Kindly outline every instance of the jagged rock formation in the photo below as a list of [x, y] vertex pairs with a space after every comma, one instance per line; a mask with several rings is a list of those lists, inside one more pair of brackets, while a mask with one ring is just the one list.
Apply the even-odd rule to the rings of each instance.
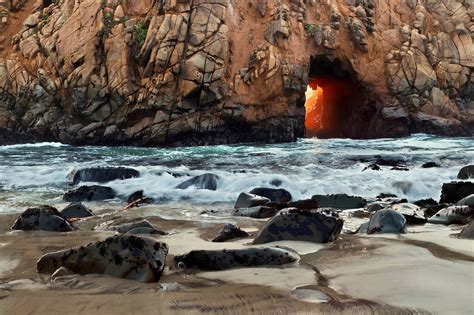
[[0, 0], [0, 143], [40, 140], [55, 140], [75, 144], [102, 144], [167, 145], [221, 143], [244, 141], [290, 141], [304, 135], [304, 95], [309, 77], [318, 76], [318, 69], [329, 68], [336, 76], [350, 77], [358, 94], [343, 124], [348, 126], [347, 136], [356, 137], [399, 136], [414, 132], [428, 132], [451, 135], [474, 135], [474, 68], [473, 32], [474, 3], [466, 0], [389, 1], [359, 0], [332, 1], [298, 0], [273, 1], [213, 0], [83, 0]]

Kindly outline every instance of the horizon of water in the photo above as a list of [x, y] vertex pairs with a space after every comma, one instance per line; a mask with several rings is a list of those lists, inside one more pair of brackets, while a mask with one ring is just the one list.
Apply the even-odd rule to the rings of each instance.
[[[294, 143], [274, 144], [250, 144], [168, 148], [115, 147], [90, 146], [77, 147], [55, 143], [46, 143], [0, 146], [0, 213], [20, 212], [31, 206], [46, 204], [54, 205], [62, 203], [62, 194], [72, 188], [66, 177], [70, 170], [93, 166], [132, 167], [140, 171], [141, 176], [137, 178], [113, 181], [102, 185], [110, 186], [124, 197], [138, 190], [144, 190], [145, 194], [164, 204], [178, 206], [182, 204], [194, 204], [199, 211], [216, 202], [232, 205], [240, 192], [248, 191], [256, 187], [273, 187], [274, 179], [281, 182], [280, 188], [288, 190], [296, 200], [310, 197], [315, 194], [343, 193], [371, 198], [381, 193], [394, 193], [411, 201], [427, 198], [439, 199], [442, 184], [456, 179], [458, 171], [465, 165], [474, 164], [474, 138], [449, 138], [420, 134], [408, 137], [397, 139], [355, 140], [345, 139], [301, 139]], [[192, 177], [206, 173], [213, 173], [219, 176], [217, 191], [200, 190], [189, 188], [185, 190], [174, 189], [178, 184]], [[379, 158], [404, 161], [410, 171], [396, 171], [384, 166], [381, 171], [362, 170]], [[441, 168], [422, 169], [421, 164], [432, 161], [439, 163]]]

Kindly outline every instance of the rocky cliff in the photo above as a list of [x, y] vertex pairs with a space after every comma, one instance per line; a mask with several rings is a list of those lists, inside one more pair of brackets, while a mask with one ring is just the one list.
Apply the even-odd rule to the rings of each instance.
[[[268, 142], [289, 141], [304, 136], [305, 92], [310, 79], [325, 82], [344, 80], [353, 86], [350, 103], [336, 124], [341, 135], [357, 138], [407, 135], [412, 132], [425, 132], [449, 135], [474, 135], [474, 55], [473, 36], [474, 2], [470, 0], [283, 0], [101, 0], [0, 0], [0, 143], [52, 140], [75, 144], [179, 145], [260, 141]], [[325, 93], [338, 94], [338, 89], [326, 82]]]

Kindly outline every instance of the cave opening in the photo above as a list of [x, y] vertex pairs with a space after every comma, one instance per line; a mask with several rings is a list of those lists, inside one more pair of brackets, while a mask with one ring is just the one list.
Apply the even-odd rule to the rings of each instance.
[[368, 125], [371, 117], [374, 113], [370, 108], [366, 90], [357, 79], [354, 71], [351, 66], [342, 62], [338, 59], [333, 59], [325, 55], [311, 57], [309, 77], [309, 81], [306, 93], [306, 100], [305, 104], [306, 112], [305, 124], [306, 130], [306, 137], [331, 138], [362, 138], [366, 137]]

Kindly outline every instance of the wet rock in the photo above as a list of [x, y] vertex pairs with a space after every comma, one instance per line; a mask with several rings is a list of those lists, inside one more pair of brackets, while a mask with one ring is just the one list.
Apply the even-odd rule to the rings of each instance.
[[345, 195], [347, 194], [336, 194], [332, 195], [314, 195], [311, 199], [317, 202], [318, 206], [322, 208], [350, 209], [362, 208], [366, 206], [367, 202], [366, 200], [360, 197]]
[[77, 218], [83, 218], [87, 217], [94, 216], [94, 213], [84, 205], [83, 204], [79, 202], [80, 203], [72, 203], [70, 204], [60, 212], [60, 215], [64, 218], [68, 219]]
[[383, 193], [379, 194], [376, 198], [378, 199], [391, 198], [397, 198], [398, 196], [394, 194], [388, 193]]
[[419, 200], [414, 202], [414, 204], [422, 208], [426, 208], [424, 209], [438, 205], [438, 202], [437, 202], [431, 198], [427, 199], [425, 199]]
[[434, 224], [442, 224], [446, 225], [455, 224], [466, 224], [470, 222], [474, 214], [474, 207], [466, 206], [452, 206], [440, 210], [433, 216], [428, 219], [428, 222]]
[[155, 234], [166, 235], [167, 233], [158, 229], [158, 228], [147, 220], [143, 219], [138, 219], [133, 221], [118, 225], [111, 225], [99, 229], [104, 230], [115, 231], [119, 233], [126, 234]]
[[146, 282], [158, 282], [165, 265], [165, 261], [168, 251], [168, 246], [153, 239], [144, 237], [139, 237], [131, 235], [117, 235], [95, 243], [91, 243], [85, 246], [49, 253], [42, 256], [37, 263], [37, 271], [40, 273], [54, 273], [59, 267], [64, 267], [78, 274], [106, 274], [111, 276]]
[[402, 171], [409, 171], [409, 169], [405, 167], [393, 167], [389, 170]]
[[374, 213], [370, 219], [367, 230], [367, 234], [392, 233], [406, 233], [407, 229], [407, 225], [405, 217], [401, 214], [396, 211], [392, 210], [387, 210], [383, 209], [385, 210], [380, 210]]
[[404, 216], [408, 225], [410, 225], [425, 224], [427, 221], [420, 209], [417, 205], [408, 203], [402, 203], [398, 204], [395, 204], [390, 206], [385, 209], [387, 209], [396, 211]]
[[377, 211], [385, 208], [385, 205], [380, 203], [374, 203], [370, 205], [369, 205], [367, 209], [367, 212], [375, 212]]
[[145, 227], [138, 227], [131, 229], [124, 234], [141, 235], [165, 235], [168, 233], [159, 230], [155, 228]]
[[207, 270], [223, 270], [236, 267], [247, 267], [269, 265], [282, 265], [295, 262], [299, 259], [298, 255], [292, 252], [278, 248], [246, 248], [248, 249], [232, 250], [220, 250], [216, 251], [208, 250], [198, 250], [192, 251], [184, 255], [176, 256], [175, 259], [176, 264], [184, 264], [185, 267], [190, 268], [195, 268]]
[[144, 197], [144, 191], [142, 190], [138, 190], [127, 197], [127, 204], [131, 204], [139, 200], [142, 200]]
[[194, 187], [197, 189], [202, 189], [211, 190], [215, 191], [217, 188], [217, 183], [219, 178], [218, 176], [214, 174], [208, 173], [209, 174], [205, 174], [197, 176], [196, 176], [176, 186], [176, 189], [186, 189], [190, 187]]
[[380, 166], [374, 163], [372, 164], [371, 164], [364, 168], [363, 171], [370, 170], [379, 171], [381, 170]]
[[238, 198], [234, 206], [234, 208], [238, 209], [243, 208], [250, 208], [262, 205], [264, 205], [270, 202], [270, 199], [263, 197], [247, 193], [241, 193], [238, 197]]
[[458, 237], [461, 238], [465, 239], [469, 239], [474, 240], [474, 225], [472, 220], [461, 232]]
[[405, 163], [403, 161], [399, 160], [389, 160], [380, 158], [376, 160], [375, 164], [382, 166], [399, 167], [403, 167]]
[[69, 191], [64, 194], [63, 199], [66, 201], [71, 202], [94, 201], [99, 201], [116, 198], [116, 193], [112, 188], [104, 186], [92, 185], [94, 186], [82, 186], [75, 189]]
[[212, 238], [212, 242], [225, 242], [233, 239], [246, 237], [250, 236], [248, 233], [242, 230], [237, 226], [232, 224], [226, 224], [223, 228], [213, 240]]
[[60, 214], [57, 209], [49, 206], [40, 206], [42, 207], [32, 208], [28, 209], [22, 213], [11, 228], [13, 230], [21, 230], [25, 231], [40, 230], [54, 232], [66, 232], [73, 231], [74, 227], [64, 218]]
[[456, 203], [460, 200], [474, 193], [474, 182], [452, 182], [450, 183], [443, 184], [442, 189], [440, 203]]
[[289, 202], [292, 200], [292, 196], [289, 192], [284, 189], [264, 188], [255, 188], [250, 191], [250, 194], [252, 194], [268, 198], [269, 199], [273, 202]]
[[234, 209], [232, 215], [235, 216], [249, 217], [258, 219], [267, 218], [273, 217], [279, 210], [275, 208], [266, 206], [256, 206], [258, 207], [246, 208], [242, 208]]
[[429, 162], [425, 163], [420, 167], [425, 168], [438, 168], [441, 166], [438, 163], [434, 162]]
[[360, 226], [355, 233], [358, 234], [367, 234], [368, 232], [369, 225], [370, 221], [366, 222], [360, 225]]
[[459, 206], [463, 205], [472, 206], [474, 207], [474, 194], [472, 194], [464, 198], [457, 202], [458, 207]]
[[474, 178], [474, 165], [470, 165], [463, 167], [459, 172], [457, 176], [458, 180], [459, 179], [467, 180], [466, 179]]
[[75, 185], [81, 182], [96, 182], [100, 183], [107, 182], [119, 179], [122, 180], [130, 178], [139, 177], [140, 173], [135, 169], [120, 167], [116, 168], [106, 167], [102, 168], [98, 167], [96, 168], [86, 168], [77, 170], [74, 174], [73, 179], [73, 184]]
[[306, 241], [320, 243], [324, 243], [331, 242], [337, 239], [343, 227], [343, 220], [339, 218], [337, 214], [331, 211], [317, 212], [311, 212], [293, 208], [282, 210], [265, 224], [260, 230], [257, 236], [253, 242], [255, 244], [259, 244], [282, 240], [291, 240]]

